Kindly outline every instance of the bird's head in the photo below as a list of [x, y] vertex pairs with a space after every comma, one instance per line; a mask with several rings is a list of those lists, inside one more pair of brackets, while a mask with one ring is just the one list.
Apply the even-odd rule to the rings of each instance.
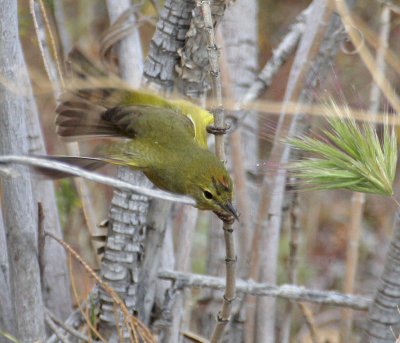
[[233, 217], [237, 220], [239, 220], [238, 213], [232, 204], [233, 192], [233, 186], [232, 181], [224, 165], [220, 161], [215, 158], [216, 162], [211, 164], [209, 159], [207, 165], [203, 165], [201, 168], [197, 168], [198, 173], [192, 181], [192, 185], [189, 190], [188, 194], [194, 198], [196, 202], [196, 207], [202, 210], [210, 210], [223, 217], [227, 215]]

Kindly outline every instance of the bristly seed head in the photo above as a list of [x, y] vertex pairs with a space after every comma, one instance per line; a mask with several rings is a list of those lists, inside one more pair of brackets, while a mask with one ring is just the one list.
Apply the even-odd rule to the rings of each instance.
[[288, 168], [292, 175], [309, 188], [318, 190], [341, 189], [347, 189], [358, 192], [379, 194], [389, 196], [393, 196], [393, 184], [397, 160], [397, 141], [394, 125], [389, 124], [389, 116], [384, 119], [382, 139], [380, 140], [373, 122], [357, 123], [352, 115], [349, 107], [340, 108], [332, 99], [326, 111], [329, 128], [322, 131], [323, 140], [304, 136], [288, 139], [287, 143], [293, 147], [307, 153], [312, 153], [315, 157], [306, 157], [296, 162], [291, 163]]

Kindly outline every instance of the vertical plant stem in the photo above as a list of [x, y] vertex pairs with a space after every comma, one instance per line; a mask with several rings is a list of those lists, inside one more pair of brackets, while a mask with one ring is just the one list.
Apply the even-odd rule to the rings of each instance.
[[[349, 294], [354, 293], [354, 287], [358, 262], [358, 257], [359, 243], [362, 227], [362, 219], [366, 195], [363, 193], [354, 193], [352, 197], [351, 206], [351, 218], [349, 234], [347, 242], [346, 259], [346, 271], [343, 292]], [[387, 49], [390, 30], [390, 10], [387, 6], [383, 6], [380, 21], [380, 35], [379, 46], [376, 55], [376, 64], [381, 72], [380, 76], [384, 77], [386, 64], [385, 63], [385, 54]], [[352, 340], [351, 335], [353, 320], [352, 315], [352, 311], [348, 309], [343, 309], [341, 317], [341, 342], [345, 343]], [[373, 83], [371, 87], [370, 98], [370, 102], [369, 111], [374, 119], [379, 109], [380, 101], [380, 90], [377, 84]]]
[[[345, 278], [344, 283], [343, 292], [347, 294], [353, 293], [354, 289], [355, 279], [358, 262], [358, 257], [359, 241], [361, 230], [363, 212], [365, 200], [365, 193], [354, 193], [351, 200], [351, 217], [350, 226], [347, 238], [346, 259]], [[341, 328], [340, 330], [341, 342], [344, 343], [351, 341], [352, 319], [352, 311], [348, 309], [343, 309], [341, 316]]]
[[314, 317], [311, 311], [307, 305], [301, 302], [298, 304], [306, 320], [306, 324], [309, 330], [312, 343], [321, 343], [320, 336], [318, 333], [316, 324], [314, 318]]
[[[7, 244], [6, 235], [7, 231], [3, 221], [2, 211], [0, 205], [0, 305], [0, 325], [1, 331], [8, 333], [15, 336], [15, 326], [11, 295], [9, 270], [10, 268], [8, 259]], [[0, 338], [0, 343], [7, 343], [7, 339]]]
[[65, 16], [64, 4], [64, 0], [60, 0], [53, 3], [54, 9], [55, 24], [56, 24], [62, 49], [63, 54], [65, 57], [70, 50], [72, 46], [71, 38], [68, 32], [68, 31], [67, 27], [68, 23]]
[[[222, 92], [220, 71], [219, 64], [219, 52], [216, 44], [210, 5], [210, 0], [202, 0], [197, 4], [201, 7], [204, 20], [205, 29], [207, 34], [208, 52], [210, 66], [210, 70], [212, 82], [213, 98], [215, 104], [214, 121], [214, 129], [220, 130], [220, 134], [215, 134], [215, 148], [217, 157], [221, 160], [225, 162], [224, 140], [223, 133], [225, 129], [223, 105], [222, 104]], [[233, 233], [232, 220], [223, 221], [223, 226], [226, 251], [226, 287], [221, 310], [218, 315], [217, 319], [217, 323], [210, 340], [213, 343], [220, 341], [225, 327], [229, 321], [232, 307], [232, 302], [235, 298], [235, 275], [236, 257]]]
[[[296, 191], [293, 195], [290, 207], [290, 229], [289, 246], [288, 269], [288, 282], [293, 285], [297, 283], [298, 265], [298, 249], [300, 229], [300, 212], [299, 195]], [[284, 343], [290, 342], [291, 327], [292, 319], [293, 303], [288, 301], [286, 308], [286, 315], [283, 322], [282, 326], [281, 335], [281, 342]]]

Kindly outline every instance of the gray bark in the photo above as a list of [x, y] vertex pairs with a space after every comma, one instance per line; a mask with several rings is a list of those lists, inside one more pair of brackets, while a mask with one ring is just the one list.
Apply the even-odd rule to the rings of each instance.
[[[107, 241], [105, 247], [105, 252], [101, 268], [101, 274], [103, 278], [119, 295], [132, 314], [137, 308], [137, 286], [143, 255], [143, 244], [146, 233], [146, 219], [149, 202], [149, 197], [126, 193], [119, 191], [114, 191], [109, 217], [110, 221]], [[120, 41], [116, 47], [119, 59], [119, 69], [121, 77], [133, 87], [138, 87], [140, 83], [143, 63], [141, 46], [138, 32], [135, 30]], [[110, 341], [119, 341], [115, 327], [115, 311], [112, 299], [102, 289], [100, 292], [101, 312], [100, 316], [101, 324], [100, 328], [101, 332]], [[118, 171], [118, 179], [138, 185], [151, 185], [142, 173], [132, 171], [128, 168], [120, 167]], [[111, 24], [115, 21], [122, 13], [130, 7], [130, 0], [107, 0], [107, 7]], [[135, 19], [131, 17], [130, 19], [133, 23]]]
[[176, 75], [175, 68], [179, 58], [178, 53], [178, 49], [182, 48], [185, 42], [185, 38], [190, 25], [191, 13], [195, 5], [193, 0], [166, 0], [158, 21], [155, 33], [151, 42], [147, 59], [144, 66], [144, 75], [145, 81], [153, 87], [169, 92], [173, 90], [175, 83], [175, 79]]
[[164, 201], [152, 201], [150, 207], [147, 219], [147, 228], [146, 241], [144, 242], [145, 254], [141, 272], [139, 279], [140, 283], [138, 286], [138, 302], [137, 307], [139, 312], [139, 316], [143, 321], [144, 323], [149, 324], [151, 313], [155, 299], [156, 293], [156, 284], [157, 274], [163, 254], [164, 239], [166, 232], [166, 220], [171, 208], [171, 203]]
[[400, 210], [396, 214], [393, 230], [393, 235], [386, 258], [383, 272], [381, 276], [380, 281], [369, 312], [369, 317], [364, 336], [365, 342], [378, 343], [389, 343], [395, 340], [393, 333], [398, 334], [400, 329], [400, 318], [399, 314], [400, 294], [400, 217]]
[[[14, 319], [11, 298], [11, 293], [9, 275], [9, 266], [7, 248], [6, 233], [6, 229], [3, 223], [2, 212], [0, 206], [0, 331], [11, 334], [11, 335], [15, 335], [14, 328]], [[0, 335], [0, 343], [7, 343], [8, 340], [4, 337]]]
[[[10, 272], [10, 280], [16, 323], [16, 337], [23, 342], [31, 342], [43, 340], [45, 336], [43, 304], [41, 292], [40, 275], [37, 257], [37, 208], [33, 201], [31, 180], [23, 167], [15, 167], [16, 173], [15, 177], [1, 179], [3, 206], [4, 222], [8, 230], [7, 241], [7, 249], [9, 254]], [[1, 104], [0, 129], [0, 155], [9, 154], [26, 154], [28, 149], [25, 106], [24, 99], [19, 92], [24, 92], [27, 81], [23, 79], [24, 74], [20, 72], [25, 66], [18, 34], [17, 2], [13, 0], [1, 0], [0, 5], [0, 35], [2, 43], [0, 54], [0, 74], [6, 79], [0, 84]]]
[[[191, 12], [194, 7], [194, 1], [190, 0], [166, 0], [158, 21], [155, 34], [152, 39], [150, 46], [149, 53], [144, 66], [144, 82], [151, 87], [167, 93], [171, 92], [175, 85], [176, 73], [175, 69], [179, 58], [177, 50], [183, 47], [191, 16]], [[158, 326], [159, 333], [163, 340], [169, 341], [171, 335], [170, 324], [170, 317], [171, 306], [174, 306], [166, 294], [167, 287], [166, 283], [158, 283], [154, 271], [164, 264], [173, 267], [175, 263], [173, 248], [171, 227], [165, 227], [165, 220], [169, 211], [169, 205], [167, 213], [165, 205], [156, 200], [152, 203], [152, 208], [162, 208], [165, 210], [148, 217], [149, 223], [153, 222], [152, 229], [152, 239], [148, 241], [150, 250], [146, 254], [146, 259], [145, 263], [152, 266], [151, 270], [143, 269], [143, 273], [149, 273], [141, 287], [147, 290], [147, 293], [156, 295], [151, 301], [156, 304], [156, 310], [162, 305], [162, 310], [154, 325]], [[147, 306], [146, 313], [150, 308], [150, 300]], [[176, 322], [178, 317], [172, 316]], [[161, 220], [164, 215], [164, 222]], [[176, 338], [173, 332], [172, 336]]]
[[[134, 194], [129, 194], [119, 191], [114, 191], [109, 217], [110, 221], [107, 241], [105, 247], [105, 252], [101, 268], [101, 274], [103, 278], [119, 295], [131, 313], [136, 310], [137, 298], [137, 284], [139, 279], [141, 264], [143, 257], [143, 248], [146, 235], [146, 220], [148, 205], [148, 197]], [[113, 301], [105, 292], [100, 292], [101, 310], [102, 332], [108, 337], [115, 332], [115, 310], [113, 305]], [[147, 179], [142, 180], [142, 173], [132, 174], [128, 180], [125, 173], [124, 178], [125, 181], [133, 183], [140, 181], [143, 186], [145, 181], [149, 187], [150, 183]]]
[[[190, 21], [190, 27], [186, 33], [184, 46], [178, 49], [179, 59], [179, 63], [175, 67], [179, 77], [177, 86], [181, 93], [198, 101], [204, 100], [204, 95], [209, 87], [208, 80], [210, 70], [209, 65], [209, 59], [207, 47], [207, 33], [205, 29], [204, 17], [200, 6], [195, 6]], [[176, 268], [183, 271], [189, 269], [190, 255], [192, 248], [191, 239], [194, 233], [197, 216], [197, 210], [188, 208], [182, 208], [180, 214], [183, 218], [181, 220], [177, 219], [177, 224], [180, 226], [176, 228], [179, 236], [177, 246]], [[177, 342], [182, 339], [180, 333], [184, 328], [189, 326], [190, 319], [190, 315], [187, 303], [188, 292], [182, 291], [176, 286], [173, 291], [172, 300], [168, 303], [172, 303], [170, 310], [171, 323], [167, 330], [165, 338], [166, 342]], [[214, 1], [212, 5], [213, 22], [215, 26], [221, 19], [226, 7], [225, 1]]]
[[[113, 253], [107, 256], [113, 258], [112, 268], [107, 267], [107, 273], [113, 278], [117, 275], [117, 281], [125, 284], [123, 289], [119, 288], [123, 298], [131, 310], [138, 305], [144, 308], [136, 308], [144, 317], [148, 317], [153, 299], [146, 297], [145, 301], [137, 303], [137, 284], [140, 273], [143, 256], [143, 246], [145, 235], [146, 214], [150, 199], [142, 197], [135, 199], [133, 195], [128, 201], [129, 205], [124, 201], [118, 200], [123, 194], [115, 194], [111, 211], [110, 231], [108, 241], [112, 241], [115, 235], [114, 228], [122, 227], [123, 231], [117, 230], [118, 237], [121, 242], [127, 239], [134, 242], [130, 245], [137, 248], [131, 256], [131, 260], [128, 266], [119, 266], [118, 259], [113, 257], [124, 253], [119, 246], [109, 247], [107, 241], [106, 249], [105, 264], [108, 248], [114, 249]], [[152, 40], [148, 58], [145, 65], [145, 78], [148, 84], [171, 90], [175, 79], [174, 68], [177, 56], [176, 49], [183, 44], [184, 35], [187, 29], [186, 22], [190, 16], [190, 9], [183, 5], [190, 3], [185, 1], [166, 1], [158, 23], [156, 32]], [[129, 50], [129, 41], [126, 37], [119, 45], [119, 56], [121, 77], [127, 79], [126, 71], [130, 69], [130, 63], [138, 57], [131, 56], [135, 50]], [[117, 5], [121, 12], [123, 8], [115, 1], [107, 1], [111, 20], [115, 20], [116, 15], [114, 11]], [[147, 179], [141, 174], [135, 175], [136, 181], [141, 184], [149, 184]], [[147, 274], [146, 282], [148, 286], [154, 289], [153, 274]], [[129, 172], [120, 170], [118, 174], [124, 178], [132, 178]], [[113, 315], [112, 310], [109, 306], [107, 317], [110, 322]], [[155, 230], [154, 240], [157, 244], [157, 234], [163, 231]], [[137, 79], [130, 82], [133, 86], [138, 86]], [[118, 272], [121, 268], [125, 269], [123, 273], [114, 273], [113, 269]], [[157, 245], [161, 244], [163, 239], [161, 234]], [[128, 275], [131, 280], [127, 280], [125, 271], [129, 271]], [[159, 263], [153, 259], [153, 268]], [[128, 222], [120, 223], [122, 217]], [[136, 213], [131, 213], [134, 208], [138, 209]], [[103, 320], [106, 317], [103, 310]], [[129, 281], [129, 287], [125, 282]], [[142, 286], [146, 290], [144, 282]]]
[[[193, 98], [198, 99], [204, 96], [206, 92], [210, 87], [208, 78], [210, 70], [207, 46], [207, 32], [205, 29], [204, 18], [202, 11], [201, 6], [196, 6], [193, 11], [193, 17], [190, 23], [190, 27], [186, 35], [185, 46], [178, 50], [180, 58], [179, 64], [176, 69], [177, 69], [180, 79], [179, 87], [182, 93]], [[214, 27], [218, 25], [224, 14], [227, 5], [225, 0], [214, 0], [211, 4], [212, 19]]]
[[[42, 281], [43, 287], [43, 297], [47, 308], [59, 319], [64, 320], [68, 316], [72, 309], [70, 289], [70, 282], [67, 268], [65, 251], [58, 243], [51, 239], [46, 239], [44, 253], [45, 262]], [[59, 220], [54, 188], [52, 181], [36, 180], [32, 184], [32, 189], [35, 203], [41, 202], [44, 214], [44, 230], [52, 233], [58, 237], [62, 237], [63, 235]], [[27, 84], [25, 88], [27, 92], [25, 103], [25, 109], [27, 116], [29, 154], [46, 155], [43, 137], [39, 121], [39, 117], [36, 105], [31, 90], [31, 86], [26, 75]], [[23, 73], [27, 72], [24, 69]]]

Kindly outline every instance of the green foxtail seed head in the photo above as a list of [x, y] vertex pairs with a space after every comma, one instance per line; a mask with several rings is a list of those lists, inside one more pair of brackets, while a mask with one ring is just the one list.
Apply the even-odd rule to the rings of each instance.
[[307, 153], [311, 153], [312, 157], [304, 157], [299, 161], [291, 163], [288, 168], [294, 177], [298, 178], [300, 182], [312, 189], [324, 190], [340, 188], [358, 192], [369, 193], [392, 196], [397, 160], [397, 141], [394, 126], [389, 124], [389, 120], [387, 116], [383, 125], [382, 139], [379, 139], [374, 123], [369, 122], [357, 123], [353, 116], [349, 107], [345, 106], [341, 108], [332, 100], [326, 110], [331, 117], [327, 117], [329, 127], [322, 131], [323, 140], [316, 138], [304, 136], [288, 139], [287, 142], [293, 147]]

